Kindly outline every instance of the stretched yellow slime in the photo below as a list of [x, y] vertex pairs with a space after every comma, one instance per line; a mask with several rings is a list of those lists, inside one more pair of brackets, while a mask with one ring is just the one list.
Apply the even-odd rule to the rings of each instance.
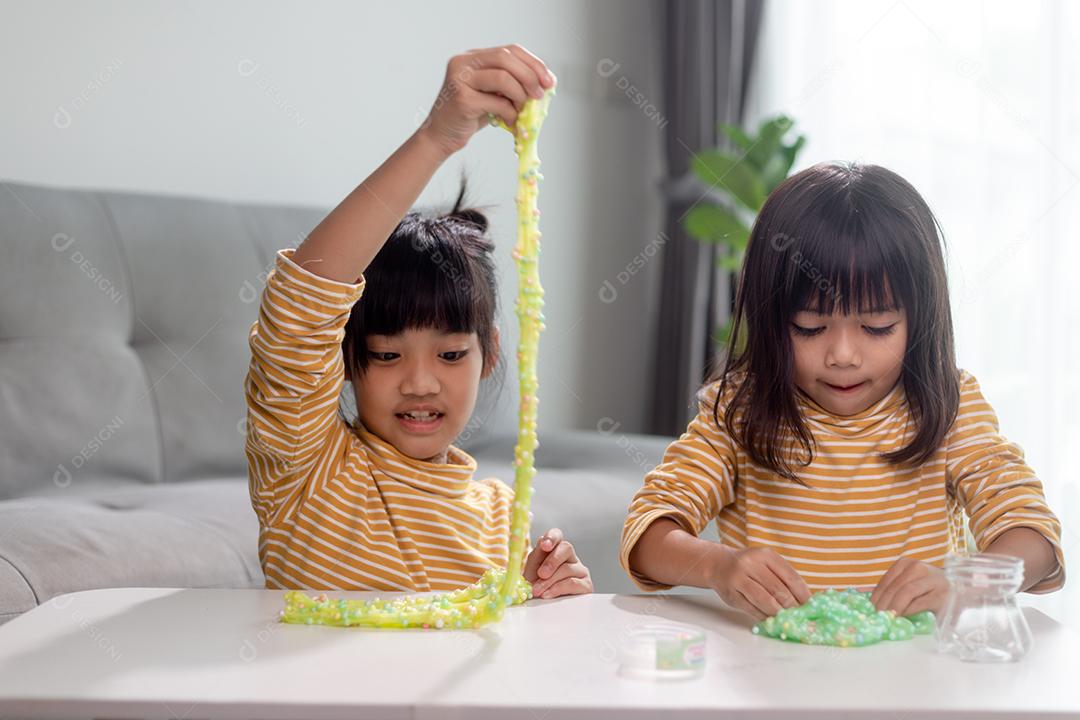
[[[537, 382], [536, 371], [539, 336], [543, 327], [543, 294], [538, 271], [539, 239], [538, 181], [542, 178], [537, 148], [539, 132], [554, 90], [549, 90], [540, 100], [528, 100], [519, 114], [513, 131], [505, 123], [492, 119], [492, 123], [512, 132], [519, 165], [519, 179], [516, 201], [519, 217], [517, 239], [513, 254], [518, 271], [519, 285], [515, 307], [520, 333], [517, 357], [518, 361], [520, 398], [519, 429], [515, 450], [515, 498], [511, 518], [508, 568], [521, 568], [529, 531], [529, 509], [533, 492], [534, 454], [536, 447]], [[287, 623], [395, 629], [410, 628], [439, 629], [467, 629], [499, 621], [508, 605], [522, 603], [531, 598], [531, 586], [517, 570], [490, 569], [473, 585], [452, 592], [425, 596], [407, 596], [385, 601], [331, 600], [324, 593], [312, 598], [300, 591], [285, 592], [285, 607], [280, 616], [281, 621]]]

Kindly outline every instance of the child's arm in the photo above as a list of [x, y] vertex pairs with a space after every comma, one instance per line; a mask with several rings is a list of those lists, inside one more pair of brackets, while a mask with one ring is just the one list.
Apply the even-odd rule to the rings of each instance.
[[735, 453], [732, 440], [714, 421], [712, 410], [718, 388], [714, 384], [700, 402], [701, 409], [684, 434], [666, 450], [663, 462], [646, 476], [645, 483], [633, 499], [623, 531], [620, 562], [640, 588], [649, 591], [684, 585], [713, 588], [726, 603], [760, 619], [810, 599], [807, 584], [782, 556], [768, 548], [735, 549], [696, 537], [734, 499]]
[[546, 71], [543, 64], [516, 46], [468, 52], [449, 61], [445, 85], [423, 126], [315, 228], [299, 249], [279, 251], [262, 297], [259, 316], [249, 335], [252, 359], [244, 385], [248, 408], [247, 449], [253, 504], [262, 523], [270, 524], [291, 514], [311, 489], [311, 480], [333, 478], [336, 466], [344, 461], [345, 424], [338, 418], [338, 399], [344, 373], [340, 347], [348, 317], [363, 288], [362, 273], [443, 160], [466, 143], [491, 111], [512, 124], [526, 97], [526, 85], [536, 95], [537, 73]]
[[376, 170], [344, 199], [310, 234], [296, 251], [293, 260], [303, 268], [327, 278], [350, 283], [356, 282], [441, 164], [451, 155], [466, 144], [470, 136], [486, 124], [489, 113], [499, 117], [510, 127], [514, 127], [518, 112], [529, 97], [540, 98], [546, 89], [554, 86], [554, 77], [540, 60], [520, 46], [512, 46], [470, 51], [449, 60], [443, 85], [428, 117], [418, 130]]
[[948, 445], [946, 471], [948, 480], [953, 483], [970, 519], [970, 527], [980, 552], [997, 552], [1025, 558], [1025, 576], [1022, 590], [1034, 593], [1046, 593], [1059, 589], [1065, 582], [1060, 522], [1047, 505], [1041, 482], [1025, 461], [1023, 450], [1000, 435], [996, 413], [983, 396], [975, 378], [966, 373], [962, 381], [960, 410]]
[[669, 517], [661, 517], [650, 524], [631, 551], [628, 563], [633, 572], [646, 577], [657, 583], [672, 586], [681, 585], [704, 588], [715, 587], [716, 570], [723, 560], [734, 553], [733, 549], [716, 542], [705, 540], [687, 532], [675, 521]]
[[987, 548], [987, 552], [1014, 556], [1024, 559], [1024, 579], [1020, 591], [1027, 591], [1038, 584], [1056, 570], [1058, 562], [1054, 545], [1042, 534], [1028, 527], [1011, 527], [999, 535]]
[[[735, 454], [726, 433], [716, 426], [711, 411], [719, 387], [714, 385], [699, 401], [700, 410], [681, 437], [668, 447], [661, 463], [646, 475], [643, 486], [632, 499], [622, 532], [620, 562], [635, 583], [644, 591], [665, 590], [679, 584], [706, 586], [704, 576], [692, 577], [670, 572], [664, 565], [662, 552], [653, 552], [655, 544], [666, 539], [668, 534], [660, 531], [646, 532], [663, 518], [678, 527], [693, 539], [717, 516], [722, 508], [734, 501]], [[676, 535], [683, 542], [675, 543], [682, 547], [700, 548], [704, 546]], [[656, 556], [659, 562], [649, 562]]]
[[244, 387], [248, 412], [245, 450], [248, 460], [252, 503], [262, 525], [271, 525], [292, 514], [308, 491], [311, 478], [333, 478], [345, 455], [339, 450], [346, 445], [347, 426], [338, 416], [338, 400], [343, 381], [341, 343], [349, 313], [363, 291], [363, 283], [342, 283], [304, 271], [291, 260], [293, 249], [278, 251], [273, 270], [269, 273], [261, 299], [258, 316], [249, 333], [251, 359]]
[[631, 552], [627, 565], [656, 582], [669, 585], [686, 585], [713, 589], [726, 604], [749, 614], [759, 621], [774, 615], [784, 608], [791, 608], [810, 600], [810, 591], [804, 580], [785, 558], [771, 548], [761, 547], [735, 549], [716, 542], [701, 539], [685, 530], [671, 518], [663, 517], [650, 524]]

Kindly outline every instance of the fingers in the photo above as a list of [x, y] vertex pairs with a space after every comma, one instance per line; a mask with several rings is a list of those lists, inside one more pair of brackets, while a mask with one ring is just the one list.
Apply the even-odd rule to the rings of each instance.
[[750, 614], [758, 621], [763, 620], [770, 616], [775, 615], [782, 609], [775, 597], [763, 586], [755, 580], [747, 578], [746, 582], [738, 591], [744, 602], [738, 602], [738, 597], [736, 605], [741, 605], [741, 609]]
[[768, 607], [763, 607], [758, 603], [754, 602], [762, 611], [769, 610], [773, 615], [781, 608], [793, 608], [806, 600], [799, 600], [800, 596], [809, 599], [809, 591], [804, 582], [782, 556], [775, 552], [767, 549], [759, 553], [760, 562], [752, 565], [748, 573], [773, 599], [774, 603], [767, 603]]
[[472, 90], [467, 90], [473, 97], [471, 98], [480, 112], [480, 118], [482, 122], [487, 122], [482, 118], [490, 113], [498, 117], [511, 129], [515, 127], [518, 113], [513, 103], [500, 95]]
[[546, 551], [550, 551], [557, 545], [564, 540], [564, 533], [558, 528], [552, 528], [543, 534], [538, 540], [538, 547], [542, 548]]
[[[809, 588], [804, 580], [792, 566], [780, 554], [774, 553], [769, 556], [767, 563], [770, 569], [783, 585], [786, 592], [794, 601], [790, 604], [785, 603], [785, 607], [791, 607], [805, 603], [810, 599], [811, 594]], [[777, 599], [781, 597], [776, 594]]]
[[453, 57], [448, 61], [445, 80], [425, 126], [425, 131], [434, 135], [451, 153], [463, 147], [473, 133], [483, 128], [492, 117], [499, 119], [506, 128], [515, 134], [518, 114], [530, 98], [542, 98], [547, 88], [555, 87], [555, 79], [540, 59], [517, 44], [502, 47], [471, 50]]
[[552, 575], [546, 579], [539, 581], [533, 585], [533, 597], [546, 598], [555, 597], [563, 593], [559, 592], [559, 587], [566, 587], [566, 580], [577, 579], [589, 579], [591, 587], [590, 575], [585, 565], [577, 561], [561, 564]]
[[536, 582], [539, 578], [537, 571], [552, 550], [558, 546], [563, 540], [563, 532], [558, 528], [553, 528], [541, 535], [532, 551], [527, 558], [524, 571], [525, 578], [531, 583]]
[[887, 609], [893, 609], [900, 616], [912, 615], [922, 610], [913, 608], [929, 609], [932, 602], [930, 597], [937, 587], [933, 579], [928, 577], [910, 582], [898, 590]]
[[781, 609], [792, 608], [810, 599], [810, 591], [804, 580], [782, 556], [769, 548], [752, 548], [740, 553], [729, 579], [730, 587], [724, 599], [760, 620], [777, 614]]
[[510, 51], [529, 66], [537, 75], [542, 85], [547, 88], [555, 87], [557, 81], [554, 75], [541, 59], [523, 47], [517, 44], [512, 44], [507, 46]]
[[560, 566], [567, 563], [574, 563], [578, 561], [577, 557], [572, 544], [567, 541], [562, 541], [556, 545], [543, 561], [537, 570], [537, 574], [540, 579], [545, 580], [551, 577]]
[[542, 595], [543, 600], [568, 595], [587, 594], [593, 592], [593, 585], [590, 577], [587, 575], [584, 577], [572, 577], [564, 579], [547, 588]]
[[949, 585], [942, 570], [928, 563], [908, 558], [901, 558], [889, 570], [875, 589], [871, 597], [877, 610], [891, 610], [900, 615], [909, 615], [928, 610], [939, 611], [948, 594]]
[[794, 595], [777, 575], [770, 566], [767, 565], [762, 567], [755, 573], [754, 578], [769, 594], [781, 608], [791, 608], [797, 605]]
[[759, 580], [756, 572], [750, 572], [737, 577], [728, 589], [721, 596], [726, 602], [751, 615], [757, 620], [762, 620], [769, 616], [776, 614], [783, 608], [770, 589]]
[[499, 94], [508, 99], [514, 104], [516, 110], [520, 112], [528, 98], [527, 91], [515, 77], [504, 69], [482, 68], [474, 72], [468, 81], [471, 87], [482, 92]]
[[505, 46], [474, 51], [474, 57], [483, 67], [498, 68], [509, 72], [519, 83], [528, 97], [541, 98], [546, 87], [553, 85], [553, 76], [549, 80], [547, 68], [539, 59], [518, 46]]
[[878, 611], [891, 608], [890, 604], [897, 590], [906, 582], [905, 577], [916, 564], [909, 558], [903, 557], [894, 563], [882, 577], [872, 593], [870, 600]]

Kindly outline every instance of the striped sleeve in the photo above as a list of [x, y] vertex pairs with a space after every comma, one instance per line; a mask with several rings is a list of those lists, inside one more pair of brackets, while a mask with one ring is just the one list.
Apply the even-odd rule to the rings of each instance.
[[646, 591], [666, 590], [674, 586], [655, 582], [631, 570], [629, 566], [629, 556], [641, 536], [654, 521], [665, 516], [678, 523], [686, 532], [697, 535], [714, 519], [724, 507], [734, 502], [734, 486], [736, 459], [733, 443], [725, 430], [717, 425], [712, 412], [719, 387], [716, 383], [704, 389], [699, 402], [699, 413], [690, 423], [681, 437], [669, 445], [660, 464], [645, 476], [644, 484], [631, 501], [623, 529], [620, 546], [620, 563], [638, 587]]
[[321, 453], [325, 454], [344, 424], [338, 414], [338, 398], [344, 381], [341, 343], [351, 308], [361, 295], [364, 283], [341, 283], [313, 274], [292, 262], [293, 249], [278, 250], [274, 268], [268, 275], [257, 318], [249, 333], [251, 359], [245, 382], [247, 413], [247, 441], [252, 499], [261, 520], [280, 509], [286, 495], [294, 496], [305, 483]]
[[992, 542], [1006, 530], [1016, 527], [1028, 527], [1042, 534], [1053, 547], [1058, 565], [1054, 571], [1027, 591], [1034, 594], [1049, 593], [1064, 585], [1064, 559], [1061, 541], [1061, 524], [1047, 504], [1042, 484], [1025, 461], [1022, 447], [1000, 436], [997, 415], [982, 394], [977, 380], [965, 371], [961, 380], [961, 395], [958, 415], [948, 441], [946, 471], [948, 480], [957, 490], [969, 518], [969, 526], [979, 552], [985, 551]]

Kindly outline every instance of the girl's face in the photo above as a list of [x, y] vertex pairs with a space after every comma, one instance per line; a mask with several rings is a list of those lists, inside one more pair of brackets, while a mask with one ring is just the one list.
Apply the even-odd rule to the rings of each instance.
[[811, 311], [798, 312], [792, 319], [790, 331], [795, 361], [795, 380], [798, 387], [820, 405], [833, 414], [844, 416], [858, 413], [882, 399], [894, 386], [900, 377], [907, 344], [906, 312], [902, 309], [889, 309], [877, 312], [843, 315], [838, 308], [831, 317]]
[[[450, 333], [429, 328], [407, 330], [395, 336], [371, 335], [367, 336], [368, 362], [366, 370], [353, 381], [359, 420], [371, 432], [393, 445], [406, 456], [432, 462], [445, 462], [449, 445], [465, 427], [475, 406], [480, 379], [491, 372], [486, 369], [477, 333]], [[498, 336], [496, 327], [493, 338], [497, 357]]]

